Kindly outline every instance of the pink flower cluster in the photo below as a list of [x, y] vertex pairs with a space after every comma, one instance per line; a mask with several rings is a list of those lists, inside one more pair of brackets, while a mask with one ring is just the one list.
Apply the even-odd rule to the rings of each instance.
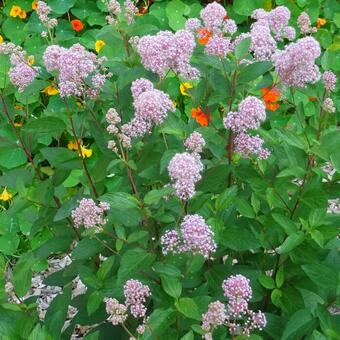
[[326, 91], [331, 92], [335, 90], [336, 82], [337, 82], [337, 78], [335, 74], [331, 71], [325, 71], [322, 76], [322, 78]]
[[[48, 30], [52, 29], [56, 27], [58, 23], [57, 19], [53, 18], [49, 18], [49, 15], [51, 11], [51, 8], [43, 1], [38, 1], [37, 6], [37, 10], [36, 10], [38, 17], [41, 22]], [[42, 35], [46, 35], [46, 32], [43, 32]]]
[[71, 215], [73, 220], [76, 227], [84, 226], [86, 228], [95, 228], [95, 230], [99, 232], [102, 228], [107, 222], [107, 220], [104, 215], [106, 211], [110, 210], [110, 205], [106, 202], [101, 202], [97, 205], [92, 199], [83, 198], [79, 203], [78, 207], [71, 211]]
[[[107, 112], [106, 116], [106, 120], [108, 124], [107, 131], [111, 134], [116, 136], [123, 147], [128, 148], [132, 147], [131, 146], [131, 137], [130, 137], [122, 132], [122, 128], [117, 125], [121, 123], [121, 118], [118, 113], [114, 108], [110, 108]], [[118, 149], [115, 141], [113, 140], [109, 140], [108, 144], [108, 148], [110, 149], [116, 153], [118, 153]]]
[[180, 231], [172, 230], [168, 230], [161, 238], [162, 251], [165, 256], [169, 253], [178, 254], [183, 253], [200, 254], [207, 259], [215, 252], [217, 247], [214, 241], [214, 234], [210, 227], [200, 215], [196, 214], [192, 215], [186, 215], [182, 221]]
[[9, 70], [9, 77], [11, 82], [14, 86], [18, 87], [18, 92], [23, 92], [27, 86], [31, 84], [38, 74], [39, 72], [39, 67], [32, 66], [28, 63], [27, 58], [26, 52], [19, 46], [17, 46], [12, 43], [2, 43], [0, 46], [0, 54], [10, 55], [10, 60], [11, 66]]
[[[117, 23], [117, 17], [122, 11], [120, 3], [116, 0], [109, 0], [107, 4], [107, 7], [109, 14], [106, 18], [108, 24], [112, 25]], [[124, 5], [124, 12], [125, 18], [129, 26], [132, 22], [133, 24], [135, 15], [138, 13], [138, 9], [135, 4], [135, 0], [125, 0]]]
[[254, 10], [251, 17], [257, 21], [252, 24], [250, 33], [251, 39], [251, 44], [250, 49], [254, 54], [255, 58], [259, 60], [270, 60], [277, 47], [276, 41], [280, 41], [284, 38], [291, 40], [295, 39], [295, 29], [288, 24], [291, 15], [288, 8], [284, 6], [279, 6], [269, 12], [262, 9]]
[[131, 314], [136, 318], [141, 317], [145, 317], [146, 313], [146, 308], [144, 304], [147, 298], [151, 295], [150, 290], [148, 286], [143, 284], [139, 280], [130, 279], [125, 283], [124, 287], [125, 305], [130, 308]]
[[200, 133], [196, 131], [192, 132], [189, 137], [184, 141], [184, 145], [187, 151], [192, 152], [197, 154], [201, 153], [205, 145], [206, 144], [204, 139]]
[[261, 311], [255, 312], [248, 308], [248, 303], [252, 296], [252, 290], [250, 286], [250, 281], [242, 275], [236, 275], [230, 277], [222, 282], [222, 287], [224, 294], [228, 299], [228, 303], [226, 307], [219, 300], [209, 304], [207, 312], [202, 315], [202, 328], [205, 332], [205, 339], [208, 340], [212, 339], [212, 332], [217, 326], [226, 325], [228, 328], [232, 336], [238, 335], [249, 336], [251, 331], [257, 329], [261, 330], [265, 327], [267, 322], [265, 316]]
[[195, 185], [201, 178], [201, 174], [200, 174], [203, 169], [203, 165], [198, 154], [191, 154], [187, 152], [183, 153], [176, 153], [170, 161], [168, 167], [169, 176], [174, 183], [173, 186], [175, 189], [175, 195], [182, 200], [187, 200], [194, 196], [195, 192]]
[[309, 34], [314, 33], [318, 30], [317, 29], [312, 27], [309, 15], [305, 12], [302, 12], [299, 16], [297, 20], [297, 24], [299, 28], [302, 35], [306, 35]]
[[129, 122], [121, 127], [122, 135], [129, 137], [130, 139], [142, 136], [150, 132], [153, 125], [159, 125], [166, 119], [168, 111], [174, 111], [175, 109], [174, 105], [169, 96], [162, 91], [155, 89], [153, 85], [148, 79], [141, 78], [134, 81], [131, 86], [131, 90], [134, 101], [133, 104], [135, 111], [133, 119]]
[[283, 51], [277, 51], [272, 58], [277, 73], [280, 77], [283, 84], [294, 87], [298, 87], [302, 88], [307, 86], [308, 83], [315, 84], [320, 78], [320, 74], [318, 66], [315, 64], [315, 60], [320, 56], [321, 52], [319, 43], [313, 37], [305, 37], [294, 43], [287, 45]]
[[[43, 58], [47, 71], [51, 72], [58, 71], [58, 85], [61, 97], [77, 96], [81, 97], [88, 96], [91, 98], [97, 97], [101, 88], [104, 84], [106, 79], [112, 75], [109, 73], [100, 73], [107, 70], [101, 67], [101, 65], [106, 59], [105, 57], [99, 58], [93, 53], [88, 51], [81, 45], [77, 43], [73, 45], [68, 49], [57, 45], [52, 45], [47, 48], [44, 53]], [[88, 79], [90, 79], [92, 86], [88, 86]]]
[[168, 71], [172, 71], [185, 78], [190, 79], [198, 78], [199, 72], [196, 68], [192, 67], [189, 62], [195, 47], [195, 39], [193, 33], [187, 30], [180, 30], [174, 34], [169, 31], [162, 31], [153, 36], [149, 35], [144, 36], [138, 40], [137, 50], [141, 58], [142, 64], [146, 69], [158, 74], [160, 77], [164, 77]]
[[231, 51], [230, 44], [230, 40], [231, 39], [217, 36], [209, 39], [209, 40], [205, 47], [205, 53], [209, 55], [213, 55], [217, 56], [221, 58], [225, 58], [227, 54], [227, 53]]
[[225, 128], [231, 130], [236, 134], [234, 139], [235, 149], [240, 155], [247, 158], [253, 155], [257, 155], [260, 159], [264, 159], [268, 158], [270, 154], [269, 150], [262, 147], [264, 141], [258, 136], [251, 136], [247, 134], [247, 129], [257, 129], [260, 127], [260, 123], [266, 119], [266, 114], [265, 107], [262, 101], [253, 96], [248, 96], [240, 102], [237, 112], [229, 112], [223, 121]]
[[113, 325], [117, 325], [125, 322], [128, 317], [128, 310], [130, 310], [131, 315], [135, 318], [143, 318], [143, 322], [136, 329], [137, 333], [142, 334], [144, 333], [148, 319], [146, 316], [147, 308], [146, 310], [145, 304], [146, 300], [151, 294], [150, 290], [148, 286], [143, 284], [139, 281], [134, 279], [130, 279], [125, 283], [124, 288], [125, 303], [120, 305], [119, 301], [113, 298], [105, 298], [104, 301], [106, 304], [106, 312], [110, 315], [108, 319]]

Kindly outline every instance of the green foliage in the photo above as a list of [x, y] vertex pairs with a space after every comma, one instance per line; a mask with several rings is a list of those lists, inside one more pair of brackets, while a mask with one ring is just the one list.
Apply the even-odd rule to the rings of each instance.
[[[0, 4], [0, 34], [4, 41], [22, 46], [40, 69], [38, 78], [21, 93], [9, 81], [9, 55], [0, 55], [0, 338], [7, 340], [41, 340], [70, 339], [77, 331], [86, 340], [129, 339], [131, 334], [139, 340], [191, 340], [203, 338], [202, 317], [211, 301], [227, 302], [220, 284], [231, 275], [240, 274], [248, 277], [253, 291], [250, 307], [265, 313], [268, 325], [262, 330], [255, 330], [248, 339], [286, 339], [337, 340], [340, 333], [339, 305], [340, 265], [338, 231], [340, 215], [331, 211], [330, 203], [339, 204], [340, 185], [339, 84], [331, 95], [337, 111], [325, 114], [322, 104], [326, 94], [322, 81], [304, 88], [284, 88], [270, 60], [255, 60], [251, 48], [251, 38], [245, 38], [223, 59], [204, 53], [204, 45], [197, 44], [191, 62], [201, 73], [184, 95], [179, 85], [189, 82], [171, 70], [162, 78], [145, 69], [135, 48], [129, 39], [134, 36], [154, 35], [161, 30], [177, 31], [183, 29], [188, 18], [198, 17], [207, 2], [176, 0], [139, 1], [134, 24], [128, 25], [123, 12], [117, 15], [117, 25], [108, 25], [106, 0], [50, 0], [51, 17], [58, 19], [58, 26], [44, 38], [40, 34], [45, 30], [30, 0], [6, 0]], [[326, 70], [340, 71], [339, 54], [340, 4], [335, 0], [237, 0], [224, 2], [229, 17], [238, 23], [238, 34], [248, 32], [253, 21], [250, 16], [255, 9], [262, 8], [268, 11], [278, 6], [287, 6], [291, 12], [290, 25], [297, 29], [297, 38], [302, 38], [295, 21], [303, 10], [310, 15], [312, 26], [316, 27], [319, 17], [327, 20], [312, 35], [320, 44], [322, 53], [316, 62], [322, 73]], [[111, 74], [97, 99], [72, 98], [62, 99], [59, 93], [48, 95], [48, 86], [58, 87], [57, 73], [48, 73], [41, 56], [50, 43], [68, 47], [78, 42], [100, 57], [106, 57], [105, 67]], [[130, 86], [137, 78], [148, 78], [157, 89], [167, 92], [177, 109], [144, 137], [133, 140], [132, 147], [112, 152], [106, 145], [112, 137], [107, 131], [106, 113], [109, 108], [116, 108], [125, 124], [133, 117], [134, 110]], [[262, 89], [275, 87], [282, 93], [276, 110], [267, 109], [267, 119], [256, 132], [271, 152], [269, 159], [243, 158], [235, 152], [232, 133], [224, 128], [222, 119], [231, 111], [236, 111], [241, 100], [250, 95], [265, 100]], [[174, 155], [186, 151], [183, 142], [194, 130], [200, 132], [206, 143], [200, 157], [204, 165], [201, 179], [196, 186], [196, 195], [185, 203], [174, 196], [175, 190], [169, 185], [168, 165]], [[218, 250], [207, 259], [196, 253], [166, 254], [162, 253], [161, 238], [167, 230], [178, 230], [185, 214], [200, 214], [212, 229]], [[145, 302], [147, 309], [146, 329], [143, 336], [134, 331], [144, 320], [129, 316], [123, 324], [115, 325], [109, 321], [105, 305], [106, 298], [114, 298], [124, 304], [124, 284], [132, 278], [150, 287], [151, 295]], [[96, 230], [74, 225], [72, 213], [83, 197], [109, 203], [111, 209], [105, 213], [105, 223]], [[57, 289], [43, 319], [39, 310], [42, 296], [35, 296], [32, 278]], [[231, 334], [225, 326], [213, 329], [213, 339], [246, 339], [243, 334]], [[192, 115], [192, 109], [199, 106], [209, 118], [209, 126], [202, 126]], [[26, 11], [26, 18], [14, 17], [9, 13], [16, 4]], [[75, 19], [81, 20], [84, 29], [75, 32], [70, 22]], [[57, 269], [50, 267], [53, 261], [64, 262], [68, 262]], [[75, 281], [86, 287], [76, 294]], [[95, 45], [100, 39], [105, 44], [99, 52]], [[289, 42], [278, 41], [278, 48], [282, 50]], [[82, 159], [75, 137], [85, 151]], [[331, 167], [331, 173], [325, 173], [325, 166]]]

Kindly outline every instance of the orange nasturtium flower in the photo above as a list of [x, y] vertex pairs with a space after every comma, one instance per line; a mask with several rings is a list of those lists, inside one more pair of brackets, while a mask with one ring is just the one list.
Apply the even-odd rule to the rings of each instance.
[[98, 54], [100, 51], [106, 44], [103, 40], [97, 40], [95, 43], [95, 49]]
[[4, 40], [1, 34], [0, 36], [0, 44], [2, 44]]
[[27, 63], [31, 66], [35, 64], [35, 59], [33, 55], [31, 55], [27, 57]]
[[75, 30], [77, 32], [81, 31], [84, 27], [83, 23], [79, 20], [77, 19], [72, 20], [71, 23], [74, 31]]
[[210, 119], [210, 115], [209, 114], [205, 114], [201, 108], [202, 107], [198, 107], [196, 108], [192, 108], [191, 114], [194, 119], [202, 126], [208, 126], [209, 124]]
[[276, 87], [272, 87], [274, 88], [262, 88], [261, 90], [262, 94], [262, 98], [265, 102], [267, 110], [276, 111], [279, 106], [280, 105], [276, 102], [280, 99], [281, 94]]
[[189, 83], [187, 82], [183, 82], [185, 83], [181, 83], [180, 86], [180, 91], [183, 96], [190, 96], [190, 94], [185, 91], [194, 87]]
[[19, 16], [19, 15], [22, 10], [20, 6], [13, 5], [11, 8], [9, 15], [12, 17], [16, 17]]
[[55, 95], [59, 93], [59, 90], [55, 87], [52, 85], [48, 85], [50, 86], [45, 87], [43, 91], [46, 94], [50, 96], [51, 96]]
[[318, 99], [315, 97], [309, 97], [308, 100], [311, 101], [315, 101]]
[[28, 16], [27, 15], [26, 11], [22, 10], [21, 10], [18, 16], [19, 16], [20, 19], [24, 19]]
[[203, 45], [207, 44], [211, 37], [212, 37], [212, 33], [210, 32], [208, 28], [200, 28], [197, 30], [198, 36], [198, 43], [202, 45]]
[[9, 191], [8, 193], [6, 186], [3, 191], [0, 195], [0, 200], [4, 201], [8, 201], [8, 200], [12, 199], [13, 195], [13, 193], [12, 195]]
[[32, 10], [37, 10], [38, 6], [38, 2], [39, 1], [35, 0], [32, 2], [31, 8], [32, 6]]
[[318, 29], [322, 26], [326, 24], [327, 20], [326, 22], [326, 19], [322, 18], [318, 18], [316, 24], [316, 25]]

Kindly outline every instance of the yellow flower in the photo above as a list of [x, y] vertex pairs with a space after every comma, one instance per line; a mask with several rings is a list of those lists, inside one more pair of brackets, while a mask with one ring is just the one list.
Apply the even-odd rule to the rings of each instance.
[[0, 36], [0, 44], [2, 44], [4, 40], [1, 34]]
[[59, 93], [59, 90], [55, 87], [52, 85], [48, 85], [50, 86], [44, 87], [46, 88], [42, 91], [46, 94], [50, 96], [51, 96], [55, 95]]
[[67, 148], [70, 150], [77, 150], [78, 148], [76, 141], [74, 141], [70, 140], [68, 143]]
[[38, 5], [38, 1], [36, 0], [33, 1], [31, 7], [32, 5], [32, 10], [37, 10]]
[[21, 10], [19, 14], [19, 18], [21, 19], [25, 19], [27, 16], [27, 15], [26, 11], [22, 10]]
[[23, 109], [23, 105], [19, 104], [17, 104], [13, 107], [17, 110], [18, 110], [22, 111]]
[[3, 191], [0, 195], [0, 200], [4, 201], [8, 201], [8, 200], [12, 199], [13, 195], [11, 193], [7, 191], [6, 186]]
[[[88, 149], [82, 145], [81, 146], [81, 150], [82, 156], [83, 158], [87, 157], [88, 158], [92, 156], [92, 152], [93, 153], [91, 148]], [[79, 156], [81, 156], [80, 151], [79, 154], [78, 152]]]
[[34, 65], [35, 63], [35, 59], [33, 55], [29, 55], [31, 56], [28, 56], [27, 61], [30, 66]]
[[98, 54], [99, 52], [106, 44], [103, 40], [97, 40], [95, 43], [95, 49]]
[[323, 18], [319, 18], [318, 17], [316, 25], [318, 29], [319, 28], [324, 25], [325, 25], [327, 21], [325, 21], [327, 20]]
[[187, 82], [184, 83], [181, 83], [180, 86], [180, 91], [183, 96], [190, 96], [190, 94], [189, 94], [185, 91], [194, 87], [189, 83]]
[[17, 17], [20, 13], [22, 10], [20, 6], [13, 5], [10, 11], [9, 15], [12, 17]]
[[14, 122], [14, 127], [15, 127], [19, 128], [23, 126], [23, 123], [19, 122]]

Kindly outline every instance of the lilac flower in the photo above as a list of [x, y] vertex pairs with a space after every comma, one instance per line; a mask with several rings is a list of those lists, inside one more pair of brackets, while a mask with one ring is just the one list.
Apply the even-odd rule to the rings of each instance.
[[231, 276], [226, 280], [224, 280], [222, 284], [222, 288], [224, 292], [224, 294], [228, 299], [241, 298], [246, 299], [244, 300], [249, 301], [251, 299], [252, 295], [252, 290], [250, 286], [250, 280], [242, 275], [238, 274], [236, 275]]
[[257, 98], [253, 96], [248, 96], [240, 102], [237, 112], [229, 112], [227, 116], [223, 121], [226, 129], [230, 129], [236, 132], [246, 131], [248, 129], [257, 129], [259, 126], [261, 121], [263, 121], [266, 119], [266, 115], [265, 106], [262, 101]]
[[161, 238], [162, 251], [164, 255], [169, 253], [178, 254], [183, 253], [200, 254], [206, 259], [210, 257], [212, 253], [216, 252], [216, 244], [214, 241], [214, 234], [210, 227], [200, 215], [196, 214], [194, 215], [186, 215], [182, 221], [180, 231], [173, 230], [167, 231], [165, 233]]
[[185, 24], [185, 29], [194, 33], [201, 27], [201, 23], [199, 19], [195, 18], [188, 18]]
[[106, 16], [106, 19], [109, 25], [113, 25], [117, 22], [116, 18], [121, 12], [121, 7], [120, 3], [116, 0], [109, 0], [107, 4], [107, 7], [109, 14], [110, 15]]
[[190, 151], [194, 153], [201, 153], [205, 145], [205, 141], [201, 134], [200, 133], [195, 131], [185, 140], [184, 145], [185, 146], [187, 151]]
[[226, 318], [226, 310], [225, 306], [222, 302], [218, 301], [216, 301], [209, 304], [208, 309], [206, 313], [202, 315], [202, 328], [205, 332], [209, 332], [210, 333], [214, 328], [218, 326], [223, 325]]
[[109, 203], [104, 202], [100, 202], [98, 206], [92, 199], [83, 198], [79, 203], [78, 207], [74, 209], [71, 213], [72, 218], [76, 227], [84, 226], [86, 228], [96, 228], [97, 231], [100, 231], [103, 226], [107, 223], [107, 219], [105, 218], [104, 213], [110, 209]]
[[254, 52], [255, 58], [259, 60], [269, 60], [276, 49], [276, 42], [272, 36], [270, 29], [268, 25], [262, 21], [260, 21], [253, 24], [250, 31], [251, 37], [251, 43], [250, 50]]
[[126, 20], [129, 25], [133, 23], [134, 19], [134, 16], [138, 13], [138, 9], [135, 5], [134, 1], [130, 0], [125, 0], [124, 6], [125, 8], [125, 16]]
[[335, 86], [337, 81], [337, 78], [335, 74], [331, 71], [325, 71], [322, 76], [322, 78], [325, 88], [328, 92], [331, 92], [335, 90]]
[[335, 107], [332, 99], [328, 97], [327, 99], [326, 97], [323, 103], [323, 107], [324, 111], [330, 113], [334, 113], [335, 111]]
[[106, 312], [110, 315], [108, 319], [113, 325], [117, 325], [126, 321], [127, 317], [128, 317], [127, 312], [127, 307], [124, 305], [119, 303], [119, 301], [113, 298], [108, 298], [104, 300], [106, 304]]
[[130, 308], [131, 314], [136, 318], [141, 317], [145, 317], [146, 313], [146, 308], [144, 304], [147, 298], [151, 295], [149, 287], [147, 285], [143, 285], [139, 280], [130, 279], [125, 283], [124, 287], [125, 305]]
[[311, 26], [311, 22], [309, 16], [306, 12], [302, 12], [299, 16], [297, 20], [297, 23], [299, 28], [302, 35], [310, 34], [316, 32], [316, 28], [314, 28]]
[[277, 73], [280, 77], [284, 85], [303, 88], [309, 83], [314, 84], [320, 79], [320, 73], [318, 67], [315, 63], [315, 59], [319, 57], [321, 53], [320, 45], [313, 37], [305, 37], [294, 43], [287, 45], [283, 51], [277, 51], [272, 58]]
[[288, 26], [283, 29], [283, 31], [282, 36], [287, 39], [291, 41], [295, 39], [296, 35], [296, 32], [294, 27]]
[[[87, 51], [81, 44], [74, 44], [69, 49], [56, 45], [52, 45], [47, 48], [44, 53], [43, 58], [47, 71], [51, 72], [56, 71], [58, 72], [58, 85], [61, 97], [68, 97], [73, 95], [78, 96], [88, 96], [92, 97], [98, 95], [101, 87], [103, 86], [104, 80], [112, 74], [108, 74], [105, 75], [101, 73], [101, 65], [105, 60], [105, 58], [98, 58], [94, 53]], [[86, 79], [90, 76], [92, 76], [92, 88], [88, 86]]]
[[223, 6], [222, 6], [216, 2], [215, 2], [208, 4], [205, 8], [201, 10], [200, 15], [204, 23], [204, 26], [208, 28], [209, 30], [214, 31], [218, 30], [218, 29], [222, 24], [227, 14], [227, 13]]
[[238, 297], [233, 297], [235, 298], [230, 298], [229, 301], [227, 308], [228, 315], [229, 317], [240, 318], [248, 312], [248, 302], [244, 298]]
[[229, 34], [229, 35], [233, 35], [237, 30], [237, 26], [235, 21], [231, 19], [228, 19], [223, 22], [222, 29], [223, 32]]
[[235, 147], [235, 151], [241, 155], [242, 157], [247, 158], [251, 156], [252, 155], [256, 155], [261, 159], [266, 159], [270, 156], [270, 151], [267, 149], [262, 147], [264, 140], [257, 135], [255, 136], [251, 136], [244, 132], [241, 132], [235, 136], [234, 141]]
[[144, 78], [140, 78], [132, 82], [131, 89], [132, 95], [134, 100], [138, 100], [136, 99], [140, 96], [139, 95], [146, 91], [149, 91], [154, 89], [153, 83], [150, 81]]
[[195, 39], [192, 32], [185, 30], [180, 30], [174, 34], [169, 31], [160, 31], [156, 36], [147, 35], [141, 38], [138, 43], [137, 50], [141, 58], [143, 66], [147, 69], [157, 74], [161, 77], [164, 77], [167, 72], [171, 70], [189, 79], [197, 78], [199, 73], [197, 69], [192, 67], [189, 62], [195, 47]]
[[19, 92], [23, 92], [28, 85], [30, 85], [37, 76], [41, 68], [29, 65], [26, 52], [19, 46], [17, 46], [12, 43], [2, 43], [0, 46], [0, 54], [6, 55], [10, 54], [10, 60], [11, 66], [9, 70], [9, 77], [12, 84], [17, 87]]
[[227, 54], [230, 50], [230, 39], [219, 37], [212, 37], [208, 42], [205, 47], [205, 53], [209, 55], [213, 55], [217, 56], [221, 58], [225, 58]]
[[183, 153], [177, 153], [170, 161], [168, 167], [169, 176], [174, 183], [173, 186], [175, 189], [175, 195], [179, 198], [183, 200], [187, 200], [195, 195], [195, 185], [201, 178], [201, 174], [200, 174], [203, 169], [203, 165], [197, 155], [192, 154], [185, 152]]
[[58, 23], [57, 19], [53, 18], [49, 18], [49, 15], [51, 11], [51, 8], [43, 1], [38, 1], [37, 5], [37, 9], [36, 11], [39, 19], [44, 26], [48, 29], [52, 29], [57, 26]]

